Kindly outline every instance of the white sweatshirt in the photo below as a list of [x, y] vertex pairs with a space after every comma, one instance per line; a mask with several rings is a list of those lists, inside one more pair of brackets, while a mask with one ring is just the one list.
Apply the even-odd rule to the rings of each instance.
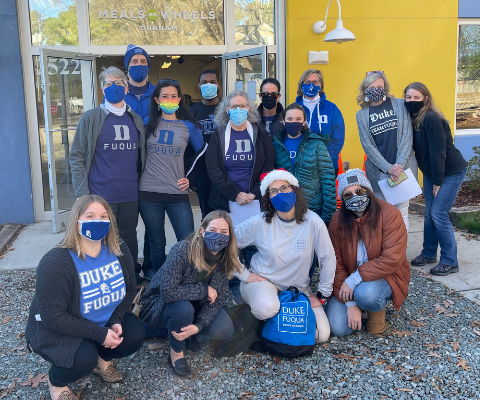
[[[259, 251], [251, 259], [251, 272], [265, 277], [280, 290], [285, 290], [290, 286], [294, 286], [303, 292], [307, 291], [309, 286], [309, 272], [315, 252], [319, 260], [320, 270], [320, 279], [317, 290], [327, 297], [331, 296], [336, 266], [336, 256], [326, 226], [320, 217], [309, 209], [305, 216], [306, 220], [300, 224], [294, 222], [282, 222], [275, 214], [270, 225], [265, 221], [262, 213], [255, 215], [235, 227], [235, 233], [240, 249], [250, 245], [255, 245]], [[245, 281], [250, 275], [246, 272], [238, 275], [240, 279]]]

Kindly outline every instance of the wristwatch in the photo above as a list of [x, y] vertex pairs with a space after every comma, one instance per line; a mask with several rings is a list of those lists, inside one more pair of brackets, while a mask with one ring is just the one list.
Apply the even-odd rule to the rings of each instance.
[[320, 291], [317, 291], [316, 298], [317, 296], [317, 298], [320, 302], [322, 306], [325, 306], [327, 303], [328, 299], [324, 296], [323, 295]]

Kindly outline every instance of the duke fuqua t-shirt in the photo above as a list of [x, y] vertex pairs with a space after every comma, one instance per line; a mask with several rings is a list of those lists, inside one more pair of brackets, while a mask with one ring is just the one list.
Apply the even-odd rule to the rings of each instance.
[[79, 275], [81, 291], [80, 308], [82, 317], [93, 322], [99, 326], [104, 327], [110, 318], [115, 309], [123, 300], [126, 294], [126, 287], [122, 268], [116, 255], [110, 252], [108, 248], [102, 245], [102, 249], [96, 258], [85, 255], [85, 260], [81, 260], [76, 253], [70, 250], [71, 255], [77, 269]]
[[230, 141], [227, 153], [225, 157], [225, 166], [227, 174], [241, 189], [242, 192], [248, 193], [250, 180], [254, 163], [254, 146], [247, 130], [239, 131], [232, 130], [231, 131]]
[[288, 151], [290, 159], [292, 166], [293, 170], [295, 167], [295, 160], [297, 152], [299, 145], [303, 139], [304, 135], [305, 134], [302, 134], [295, 138], [291, 138], [287, 136], [285, 137], [284, 144]]
[[395, 165], [397, 153], [397, 117], [393, 109], [391, 98], [386, 98], [388, 99], [378, 106], [369, 106], [369, 129], [372, 136], [379, 151], [386, 161]]

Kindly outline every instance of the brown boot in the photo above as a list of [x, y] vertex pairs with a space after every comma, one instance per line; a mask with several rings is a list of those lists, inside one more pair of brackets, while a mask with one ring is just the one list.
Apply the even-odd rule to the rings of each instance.
[[376, 312], [367, 311], [368, 319], [366, 324], [367, 332], [373, 334], [377, 334], [382, 333], [386, 331], [390, 325], [385, 322], [385, 317], [386, 311], [384, 308], [382, 311]]

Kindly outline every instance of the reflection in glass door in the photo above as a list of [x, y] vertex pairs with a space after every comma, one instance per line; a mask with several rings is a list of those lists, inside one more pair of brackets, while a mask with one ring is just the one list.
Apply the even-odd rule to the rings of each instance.
[[242, 90], [248, 94], [249, 98], [257, 104], [260, 103], [259, 95], [261, 82], [267, 77], [267, 47], [260, 47], [251, 49], [224, 54], [222, 57], [224, 61], [224, 71], [223, 75], [225, 80], [224, 85], [226, 89], [225, 95], [234, 90]]
[[69, 160], [70, 147], [78, 124], [84, 112], [95, 106], [95, 69], [93, 56], [72, 53], [45, 49], [40, 49], [40, 66], [43, 100], [44, 130], [39, 122], [42, 153], [42, 166], [44, 168], [43, 161], [47, 161], [46, 170], [42, 173], [48, 173], [48, 193], [45, 192], [46, 187], [44, 178], [44, 196], [46, 208], [49, 202], [52, 213], [53, 231], [57, 233], [64, 230], [69, 216], [69, 211], [77, 198], [73, 188]]

